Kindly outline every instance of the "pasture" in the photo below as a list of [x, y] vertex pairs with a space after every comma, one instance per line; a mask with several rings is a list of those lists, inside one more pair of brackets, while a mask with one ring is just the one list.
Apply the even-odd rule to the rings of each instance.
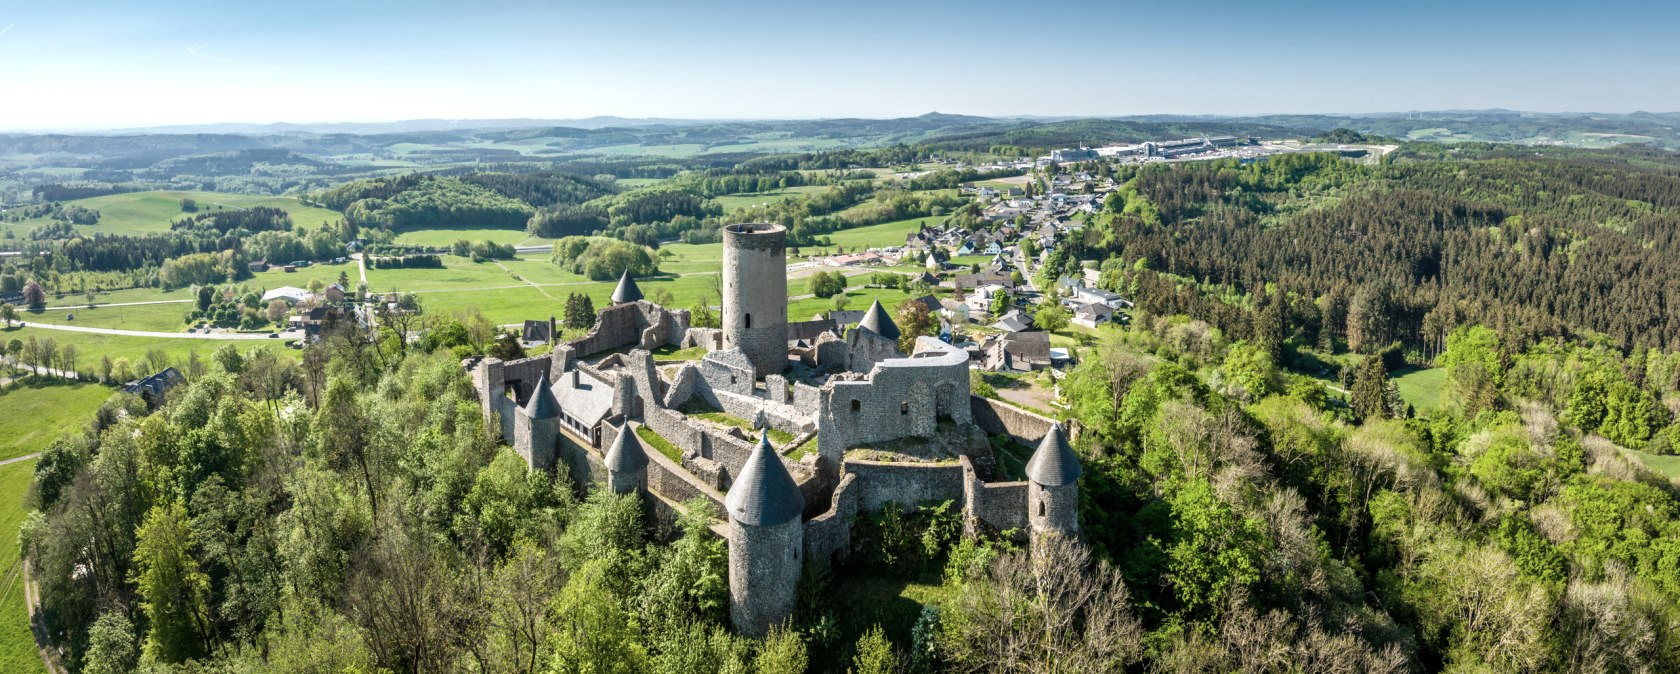
[[[92, 420], [94, 411], [116, 390], [99, 384], [69, 381], [52, 377], [29, 376], [0, 390], [0, 460], [40, 452], [55, 440], [78, 433]], [[7, 376], [7, 368], [0, 366], [0, 377]]]
[[[292, 217], [294, 226], [315, 228], [326, 222], [338, 222], [343, 216], [336, 211], [305, 205], [296, 197], [247, 195], [196, 191], [144, 191], [65, 201], [64, 205], [77, 205], [101, 212], [99, 223], [92, 225], [76, 225], [76, 229], [85, 233], [134, 234], [169, 231], [172, 221], [198, 213], [214, 213], [218, 208], [237, 209], [265, 206], [285, 209]], [[26, 231], [31, 228], [53, 223], [44, 217], [8, 224], [17, 231]], [[189, 197], [197, 202], [197, 213], [183, 213], [179, 201]]]
[[[6, 571], [0, 582], [0, 671], [18, 674], [33, 674], [45, 671], [28, 620], [19, 546], [12, 544], [0, 547], [0, 567]], [[29, 510], [25, 502], [36, 461], [28, 460], [0, 467], [0, 539], [14, 543], [22, 523]]]

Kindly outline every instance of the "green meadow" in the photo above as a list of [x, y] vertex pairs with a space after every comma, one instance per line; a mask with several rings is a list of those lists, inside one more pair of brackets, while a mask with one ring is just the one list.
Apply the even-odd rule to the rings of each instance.
[[19, 548], [15, 543], [19, 529], [29, 510], [25, 502], [36, 462], [29, 460], [0, 467], [0, 539], [10, 543], [0, 547], [0, 567], [5, 569], [4, 579], [0, 581], [0, 671], [17, 674], [33, 674], [45, 671], [28, 620]]
[[[181, 211], [180, 200], [189, 197], [197, 202], [197, 213], [214, 212], [217, 208], [238, 209], [264, 206], [280, 208], [291, 214], [295, 226], [317, 227], [324, 222], [338, 222], [343, 216], [336, 211], [305, 205], [296, 197], [247, 195], [194, 191], [144, 191], [65, 201], [65, 205], [77, 205], [100, 212], [100, 220], [96, 225], [76, 226], [79, 231], [113, 234], [132, 234], [169, 231], [171, 222], [193, 214]], [[21, 231], [53, 223], [44, 217], [9, 224]]]
[[[57, 439], [79, 432], [92, 420], [94, 411], [114, 393], [114, 389], [93, 383], [73, 382], [57, 378], [29, 376], [0, 390], [0, 460], [38, 452]], [[6, 368], [0, 365], [0, 378], [7, 375]]]

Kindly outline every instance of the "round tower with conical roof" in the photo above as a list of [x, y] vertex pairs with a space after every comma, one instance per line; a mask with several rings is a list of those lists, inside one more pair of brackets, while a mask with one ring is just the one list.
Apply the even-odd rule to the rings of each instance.
[[525, 404], [515, 415], [513, 444], [517, 453], [526, 460], [530, 469], [553, 470], [557, 458], [561, 408], [553, 392], [547, 373], [543, 372], [534, 386]]
[[610, 297], [611, 302], [616, 305], [635, 302], [643, 299], [643, 295], [633, 278], [628, 268], [623, 273], [615, 290]]
[[803, 495], [768, 440], [766, 432], [762, 432], [759, 444], [743, 466], [726, 497], [725, 504], [729, 519], [729, 574], [731, 619], [738, 633], [756, 637], [765, 636], [771, 627], [788, 620], [795, 606], [803, 552], [802, 525]]
[[648, 459], [645, 449], [627, 422], [620, 426], [617, 436], [605, 454], [604, 462], [609, 490], [615, 494], [646, 493], [648, 485], [647, 469]]
[[887, 359], [903, 357], [904, 353], [900, 350], [898, 341], [902, 333], [877, 298], [864, 313], [857, 326], [847, 336], [848, 351], [847, 356], [847, 370], [866, 374], [875, 364]]
[[725, 349], [735, 348], [744, 352], [754, 365], [756, 377], [784, 372], [788, 364], [786, 232], [781, 225], [741, 223], [723, 226], [724, 253], [722, 293], [722, 323]]
[[1079, 498], [1077, 481], [1083, 470], [1067, 439], [1059, 422], [1052, 426], [1027, 464], [1026, 471], [1028, 479], [1027, 495], [1029, 531], [1035, 538], [1042, 534], [1054, 533], [1070, 537], [1077, 537], [1079, 529], [1078, 516]]

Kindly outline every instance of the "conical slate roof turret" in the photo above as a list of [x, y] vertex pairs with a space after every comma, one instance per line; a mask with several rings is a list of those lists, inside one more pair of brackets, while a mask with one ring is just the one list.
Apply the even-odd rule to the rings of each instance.
[[645, 449], [628, 424], [624, 423], [620, 428], [617, 436], [605, 455], [605, 467], [609, 472], [621, 473], [636, 472], [646, 467], [648, 459]]
[[610, 299], [615, 304], [623, 304], [643, 300], [643, 295], [630, 273], [629, 269], [626, 269]]
[[744, 524], [758, 526], [775, 526], [799, 519], [804, 506], [803, 497], [793, 479], [768, 441], [767, 433], [761, 433], [760, 442], [743, 466], [726, 497], [725, 505], [730, 517]]
[[531, 395], [525, 407], [525, 411], [530, 418], [537, 419], [551, 419], [559, 417], [561, 413], [560, 406], [553, 393], [546, 371], [541, 374]]
[[1060, 423], [1055, 423], [1044, 438], [1026, 466], [1026, 474], [1031, 481], [1042, 486], [1065, 486], [1075, 484], [1082, 472], [1081, 466], [1066, 438]]
[[860, 327], [865, 328], [884, 338], [893, 339], [899, 339], [901, 332], [881, 305], [880, 301], [876, 298], [859, 323]]

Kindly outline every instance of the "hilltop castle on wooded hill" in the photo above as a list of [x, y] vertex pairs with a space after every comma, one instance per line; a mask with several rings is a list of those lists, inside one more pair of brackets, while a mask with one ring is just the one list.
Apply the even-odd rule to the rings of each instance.
[[[966, 534], [1012, 530], [1077, 536], [1079, 465], [1060, 426], [1049, 419], [970, 394], [968, 353], [931, 337], [917, 337], [911, 355], [899, 350], [899, 329], [877, 301], [846, 336], [787, 321], [786, 232], [779, 224], [733, 224], [723, 229], [722, 329], [690, 328], [688, 313], [647, 302], [627, 272], [587, 336], [559, 344], [550, 355], [511, 361], [487, 358], [466, 361], [489, 427], [496, 428], [534, 470], [553, 470], [562, 463], [578, 485], [643, 495], [656, 518], [668, 522], [694, 497], [704, 497], [722, 521], [712, 530], [728, 540], [732, 622], [740, 633], [758, 636], [791, 614], [803, 565], [830, 566], [849, 555], [853, 516], [895, 502], [905, 507], [949, 500], [961, 505]], [[1005, 435], [1036, 449], [1021, 482], [989, 482], [997, 467], [987, 435]], [[656, 361], [652, 351], [665, 347], [707, 349], [699, 361]], [[637, 435], [654, 433], [682, 453], [674, 458], [647, 448]], [[749, 423], [759, 429], [756, 438], [742, 430]], [[792, 440], [772, 444], [771, 433]]]

